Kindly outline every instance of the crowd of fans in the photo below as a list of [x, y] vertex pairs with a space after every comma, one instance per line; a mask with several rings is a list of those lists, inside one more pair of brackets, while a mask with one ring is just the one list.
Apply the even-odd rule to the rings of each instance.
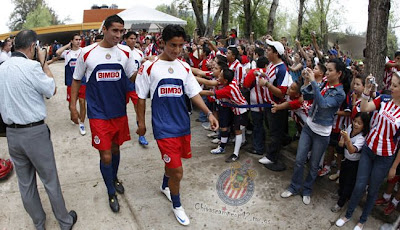
[[[228, 36], [216, 36], [212, 38], [199, 37], [195, 34], [192, 38], [188, 38], [179, 59], [191, 65], [193, 74], [204, 89], [201, 93], [203, 99], [220, 122], [220, 131], [207, 134], [217, 146], [211, 150], [211, 154], [224, 154], [231, 139], [234, 144], [234, 152], [226, 158], [226, 162], [238, 161], [242, 146], [246, 152], [260, 156], [259, 162], [269, 169], [275, 171], [285, 170], [285, 166], [281, 160], [281, 148], [294, 140], [299, 139], [298, 147], [293, 175], [289, 186], [280, 196], [285, 198], [298, 194], [302, 195], [303, 204], [310, 204], [313, 183], [318, 176], [329, 175], [329, 179], [339, 184], [338, 201], [330, 210], [338, 213], [349, 200], [347, 214], [336, 222], [336, 226], [342, 226], [348, 221], [362, 196], [367, 192], [367, 201], [363, 209], [363, 213], [355, 229], [362, 229], [374, 204], [379, 205], [387, 205], [383, 211], [389, 216], [396, 208], [400, 199], [400, 190], [392, 197], [393, 190], [400, 177], [400, 172], [397, 168], [400, 161], [400, 157], [396, 157], [400, 123], [400, 51], [396, 52], [394, 57], [387, 57], [383, 81], [383, 85], [376, 84], [376, 79], [364, 71], [363, 60], [356, 61], [344, 53], [337, 44], [325, 51], [319, 48], [315, 34], [311, 34], [312, 44], [304, 44], [297, 40], [292, 48], [283, 36], [278, 42], [268, 35], [256, 40], [252, 37], [248, 40], [238, 39], [236, 30], [232, 29]], [[160, 33], [148, 33], [145, 29], [140, 31], [128, 34], [136, 40], [135, 47], [143, 52], [145, 60], [154, 61], [164, 48]], [[0, 64], [11, 56], [12, 44], [12, 36], [1, 44]], [[81, 35], [81, 48], [103, 39], [100, 34], [87, 33]], [[49, 60], [53, 58], [56, 52], [62, 45], [56, 41], [47, 47]], [[387, 176], [389, 185], [382, 197], [377, 199], [379, 188]], [[288, 127], [289, 121], [295, 122], [297, 131], [293, 137], [289, 136]], [[208, 130], [206, 114], [200, 113], [197, 120]], [[303, 184], [304, 164], [310, 162], [309, 173]], [[270, 130], [267, 143], [266, 128]], [[250, 140], [246, 140], [246, 133], [251, 135]], [[336, 166], [336, 171], [332, 172], [332, 166]], [[191, 107], [188, 102], [189, 112]]]

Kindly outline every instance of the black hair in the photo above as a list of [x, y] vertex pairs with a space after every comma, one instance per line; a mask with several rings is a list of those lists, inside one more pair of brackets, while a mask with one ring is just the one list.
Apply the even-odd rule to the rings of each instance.
[[365, 136], [369, 133], [370, 129], [370, 124], [369, 126], [370, 120], [370, 115], [366, 112], [358, 112], [353, 119], [353, 120], [358, 117], [361, 117], [361, 119], [363, 123], [363, 128], [361, 132], [363, 136]]
[[74, 33], [71, 37], [71, 41], [76, 37], [74, 36], [79, 36], [81, 38], [79, 34], [78, 33]]
[[394, 55], [394, 57], [400, 56], [400, 50], [397, 50]]
[[296, 92], [301, 95], [301, 88], [302, 84], [300, 80], [297, 80], [292, 83], [296, 83], [297, 87], [297, 88]]
[[265, 52], [264, 49], [263, 49], [259, 47], [255, 48], [255, 51], [254, 51], [259, 57], [263, 57]]
[[5, 40], [5, 41], [0, 43], [0, 48], [3, 49], [9, 41], [11, 44], [11, 41], [9, 40]]
[[243, 51], [243, 55], [247, 55], [246, 48], [243, 44], [241, 45], [240, 46]]
[[317, 64], [321, 71], [322, 71], [322, 72], [324, 76], [327, 70], [326, 66], [322, 63], [320, 62]]
[[124, 20], [119, 16], [115, 14], [113, 15], [112, 15], [106, 18], [104, 24], [104, 26], [107, 30], [112, 24], [113, 23], [119, 23], [123, 25], [124, 25]]
[[211, 51], [211, 49], [206, 46], [203, 47], [203, 52], [204, 52], [206, 57], [210, 55]]
[[36, 43], [37, 39], [37, 35], [35, 31], [31, 30], [22, 30], [16, 35], [14, 43], [15, 43], [15, 50], [25, 49], [29, 48], [32, 44], [32, 43]]
[[260, 56], [256, 62], [256, 67], [259, 68], [265, 68], [269, 63], [268, 59], [264, 56]]
[[231, 29], [231, 33], [235, 34], [236, 38], [237, 36], [237, 30], [235, 29]]
[[219, 61], [218, 60], [217, 65], [221, 67], [222, 70], [229, 69], [227, 62]]
[[217, 61], [218, 59], [217, 63], [220, 61], [227, 63], [228, 62], [226, 56], [225, 56], [218, 54], [217, 56], [216, 54]]
[[363, 86], [365, 86], [365, 82], [366, 76], [365, 74], [356, 74], [358, 75], [354, 76], [354, 79], [360, 79], [362, 83]]
[[223, 70], [223, 75], [224, 79], [228, 81], [228, 83], [231, 83], [234, 78], [234, 72], [231, 70], [227, 68], [226, 68], [224, 69]]
[[95, 40], [101, 39], [101, 41], [104, 37], [104, 35], [99, 34], [95, 36]]
[[181, 37], [184, 39], [186, 39], [186, 33], [184, 29], [181, 26], [177, 25], [170, 25], [172, 24], [168, 25], [163, 29], [162, 36], [163, 41], [166, 42], [174, 38], [175, 37]]
[[341, 76], [340, 77], [340, 83], [344, 84], [343, 85], [344, 90], [346, 94], [348, 93], [350, 89], [351, 79], [351, 71], [347, 69], [345, 65], [340, 59], [336, 58], [329, 61], [329, 63], [331, 63], [335, 64], [335, 70], [338, 72], [342, 72]]
[[135, 35], [137, 39], [137, 33], [133, 31], [129, 31], [124, 35], [124, 39], [128, 39], [131, 35]]
[[238, 49], [235, 47], [229, 47], [228, 50], [231, 50], [232, 54], [236, 57], [234, 58], [237, 59], [241, 62], [241, 57], [240, 57]]

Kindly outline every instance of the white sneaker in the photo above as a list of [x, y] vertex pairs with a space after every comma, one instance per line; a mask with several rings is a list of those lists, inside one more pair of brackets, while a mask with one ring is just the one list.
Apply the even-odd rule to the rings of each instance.
[[220, 139], [218, 138], [214, 138], [216, 139], [211, 140], [211, 143], [215, 144], [219, 144], [220, 143]]
[[210, 132], [212, 133], [207, 134], [207, 137], [212, 138], [217, 138], [218, 136], [219, 135], [215, 132]]
[[260, 159], [259, 158], [259, 163], [264, 164], [270, 164], [275, 163], [270, 160], [265, 156], [263, 157]]
[[293, 195], [293, 193], [288, 190], [284, 190], [286, 191], [282, 192], [280, 196], [283, 198], [287, 198]]
[[163, 190], [161, 185], [160, 187], [160, 190], [166, 197], [170, 202], [172, 202], [171, 197], [170, 191], [169, 187], [167, 187], [164, 189]]
[[81, 135], [83, 136], [87, 133], [86, 132], [84, 124], [79, 124], [79, 130]]
[[174, 212], [176, 218], [180, 224], [185, 225], [189, 225], [190, 223], [190, 221], [184, 210], [182, 206], [179, 206], [181, 207], [173, 208], [173, 212]]
[[311, 200], [310, 196], [303, 196], [303, 202], [305, 205], [309, 205], [311, 201]]
[[210, 151], [212, 155], [213, 154], [221, 154], [225, 152], [225, 149], [219, 146], [218, 147]]
[[201, 124], [204, 129], [212, 131], [211, 130], [210, 123], [209, 122], [205, 122]]
[[339, 227], [341, 227], [351, 219], [344, 220], [343, 218], [345, 217], [342, 218], [340, 218], [336, 221], [335, 225]]

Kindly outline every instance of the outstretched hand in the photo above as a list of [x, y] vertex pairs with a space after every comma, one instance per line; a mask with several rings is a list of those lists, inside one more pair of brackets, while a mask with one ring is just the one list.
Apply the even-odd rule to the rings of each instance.
[[209, 122], [210, 122], [210, 126], [213, 131], [217, 131], [219, 128], [219, 123], [218, 121], [213, 114], [210, 114], [208, 118]]

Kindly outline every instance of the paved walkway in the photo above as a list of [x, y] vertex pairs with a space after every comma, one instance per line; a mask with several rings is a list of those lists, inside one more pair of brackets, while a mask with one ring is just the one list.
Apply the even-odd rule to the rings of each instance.
[[[303, 205], [300, 195], [283, 200], [279, 195], [288, 185], [293, 169], [289, 164], [289, 169], [279, 173], [269, 171], [257, 162], [258, 157], [240, 151], [240, 164], [228, 164], [223, 161], [227, 155], [216, 156], [209, 153], [210, 149], [215, 147], [206, 136], [207, 132], [195, 121], [197, 115], [192, 115], [192, 144], [193, 158], [184, 161], [184, 176], [181, 186], [182, 203], [192, 222], [186, 229], [337, 229], [333, 222], [344, 213], [331, 213], [330, 208], [336, 201], [332, 198], [335, 186], [326, 186], [318, 180], [309, 206]], [[63, 62], [56, 62], [51, 68], [57, 80], [58, 94], [47, 102], [48, 114], [46, 121], [51, 130], [59, 175], [66, 202], [68, 208], [76, 210], [78, 214], [78, 221], [73, 230], [110, 229], [122, 230], [139, 229], [184, 229], [175, 219], [169, 202], [159, 191], [163, 173], [163, 164], [155, 141], [152, 136], [149, 101], [147, 104], [146, 121], [148, 129], [147, 137], [150, 143], [147, 148], [140, 147], [137, 141], [135, 116], [132, 103], [128, 104], [128, 113], [133, 140], [126, 143], [121, 147], [121, 160], [119, 175], [126, 189], [126, 194], [118, 196], [121, 207], [120, 213], [116, 214], [112, 213], [108, 205], [108, 197], [99, 169], [99, 157], [97, 151], [91, 147], [90, 131], [86, 136], [80, 136], [77, 126], [70, 123], [67, 104], [65, 100], [66, 88], [63, 84]], [[32, 222], [23, 207], [18, 189], [16, 176], [14, 172], [8, 180], [0, 183], [0, 230], [34, 229]], [[58, 225], [52, 213], [48, 198], [42, 185], [39, 181], [39, 189], [43, 205], [47, 215], [47, 229], [58, 229]], [[233, 201], [246, 202], [238, 206], [227, 205], [223, 200], [228, 200], [227, 195], [218, 191], [217, 186], [226, 187], [225, 192], [231, 196], [237, 196]], [[0, 137], [0, 158], [9, 158], [6, 139]], [[383, 222], [371, 216], [364, 229], [378, 229]], [[361, 212], [359, 207], [354, 214], [354, 219], [341, 229], [353, 229]], [[233, 152], [233, 145], [227, 147], [227, 153]], [[231, 183], [233, 187], [225, 186]], [[237, 198], [243, 195], [243, 199]]]

